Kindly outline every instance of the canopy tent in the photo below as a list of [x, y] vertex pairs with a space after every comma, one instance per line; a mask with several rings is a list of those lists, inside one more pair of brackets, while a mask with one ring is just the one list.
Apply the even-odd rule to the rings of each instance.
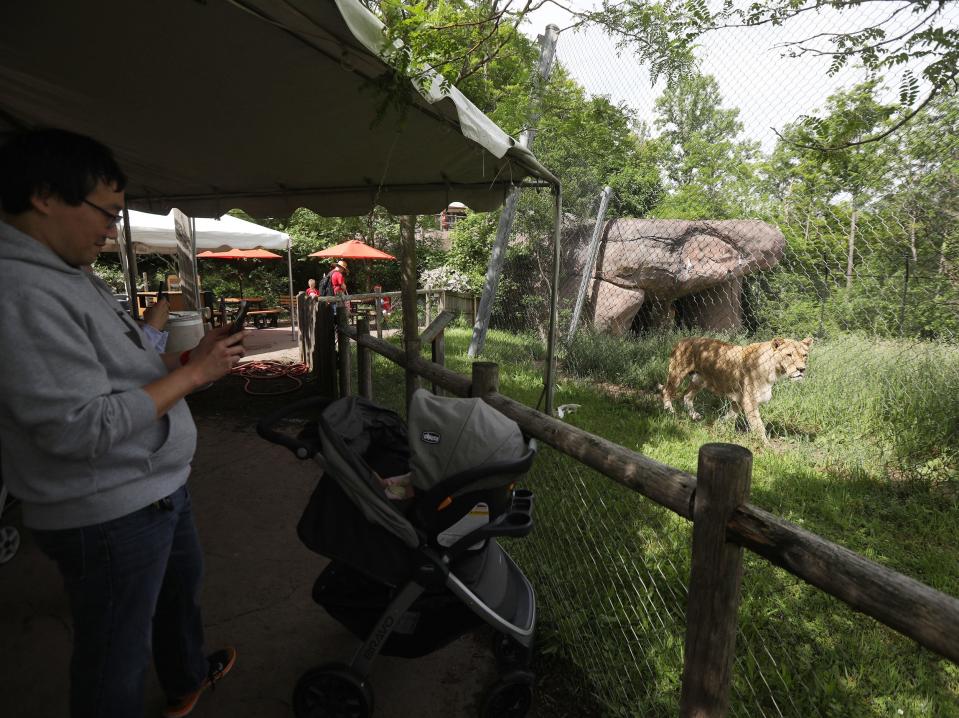
[[442, 76], [435, 76], [429, 91], [383, 95], [389, 68], [379, 55], [384, 42], [383, 25], [356, 0], [177, 0], [161, 3], [138, 0], [100, 0], [94, 3], [65, 3], [58, 0], [34, 0], [5, 7], [0, 30], [0, 128], [37, 125], [60, 126], [94, 136], [112, 148], [130, 180], [126, 194], [131, 208], [164, 213], [175, 206], [192, 217], [214, 217], [240, 207], [253, 216], [285, 216], [300, 206], [328, 216], [361, 216], [378, 203], [395, 214], [436, 213], [456, 199], [479, 211], [496, 209], [509, 188], [530, 177], [540, 185], [559, 183], [527, 150], [508, 136], [454, 87], [441, 90]]
[[258, 259], [279, 259], [283, 257], [267, 250], [259, 249], [229, 249], [222, 251], [205, 251], [197, 254], [197, 258], [223, 259], [227, 260]]
[[[287, 252], [287, 274], [292, 278], [292, 266], [290, 236], [286, 233], [275, 230], [229, 215], [224, 215], [218, 219], [200, 218], [193, 220], [192, 227], [196, 250], [218, 252], [232, 250], [278, 249]], [[135, 252], [139, 254], [174, 254], [178, 251], [173, 212], [163, 215], [131, 210], [128, 213]], [[116, 241], [108, 240], [104, 250], [117, 251], [119, 247]], [[292, 283], [290, 279], [289, 293], [291, 312], [295, 305]], [[295, 314], [290, 320], [295, 325]]]
[[[94, 136], [112, 148], [128, 176], [127, 203], [132, 208], [164, 213], [175, 207], [194, 217], [213, 217], [239, 207], [252, 216], [284, 216], [302, 206], [327, 216], [357, 216], [379, 204], [396, 215], [433, 214], [457, 200], [480, 212], [496, 209], [516, 185], [554, 188], [554, 275], [559, 268], [560, 181], [438, 74], [425, 90], [386, 94], [393, 72], [383, 58], [383, 25], [357, 0], [175, 0], [161, 3], [138, 0], [100, 0], [94, 3], [65, 3], [58, 0], [34, 0], [5, 6], [0, 31], [0, 133], [20, 127], [57, 126]], [[555, 337], [556, 289], [554, 281], [546, 382], [548, 409], [551, 404]]]
[[[218, 251], [229, 249], [249, 249], [260, 248], [287, 251], [290, 243], [290, 235], [229, 215], [224, 215], [218, 219], [200, 218], [195, 220], [196, 249]], [[137, 253], [144, 254], [154, 253], [161, 254], [176, 253], [177, 247], [173, 213], [161, 215], [131, 210], [129, 214], [134, 246]], [[118, 247], [116, 242], [108, 241], [106, 249], [116, 251]]]

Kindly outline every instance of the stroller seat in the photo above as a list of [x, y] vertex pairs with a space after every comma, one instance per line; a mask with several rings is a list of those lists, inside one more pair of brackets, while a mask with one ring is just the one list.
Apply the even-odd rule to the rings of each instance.
[[[314, 458], [323, 472], [296, 528], [305, 546], [332, 560], [314, 584], [313, 599], [335, 619], [364, 641], [348, 664], [320, 666], [304, 673], [294, 690], [293, 705], [296, 716], [371, 715], [374, 701], [368, 679], [373, 659], [380, 653], [408, 657], [425, 656], [485, 622], [497, 632], [494, 645], [503, 673], [483, 707], [483, 716], [523, 718], [532, 704], [532, 675], [528, 670], [535, 627], [535, 594], [527, 578], [496, 540], [500, 536], [524, 537], [532, 528], [533, 493], [515, 487], [535, 456], [535, 442], [527, 443], [517, 425], [481, 400], [438, 397], [420, 388], [412, 397], [408, 427], [397, 414], [360, 397], [302, 402], [260, 422], [257, 430], [265, 439], [288, 446], [300, 459]], [[304, 410], [317, 415], [295, 439], [275, 430], [280, 421]]]

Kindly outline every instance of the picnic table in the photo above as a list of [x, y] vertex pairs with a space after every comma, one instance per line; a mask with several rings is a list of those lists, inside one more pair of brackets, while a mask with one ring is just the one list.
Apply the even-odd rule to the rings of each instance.
[[265, 301], [263, 297], [228, 297], [223, 300], [228, 316], [235, 316], [241, 301], [246, 301], [249, 306], [246, 317], [251, 320], [256, 328], [264, 328], [269, 325], [274, 327], [278, 325], [279, 314], [289, 311], [283, 307], [267, 308], [262, 308]]

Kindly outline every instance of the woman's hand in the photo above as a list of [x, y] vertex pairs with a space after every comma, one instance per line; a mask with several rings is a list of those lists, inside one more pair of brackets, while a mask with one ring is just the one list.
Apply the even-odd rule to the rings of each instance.
[[160, 298], [153, 304], [145, 309], [143, 313], [143, 322], [162, 332], [168, 320], [170, 309], [169, 302], [164, 298]]
[[219, 379], [230, 371], [246, 353], [242, 342], [248, 334], [245, 330], [230, 335], [231, 324], [227, 324], [209, 331], [194, 349], [190, 351], [187, 366], [195, 371], [200, 385]]

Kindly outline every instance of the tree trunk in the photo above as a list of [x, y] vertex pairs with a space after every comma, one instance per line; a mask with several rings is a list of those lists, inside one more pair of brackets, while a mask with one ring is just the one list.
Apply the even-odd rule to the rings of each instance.
[[910, 248], [912, 260], [915, 264], [917, 260], [916, 239], [916, 217], [914, 212], [910, 218]]
[[851, 218], [851, 223], [848, 245], [846, 277], [846, 289], [851, 290], [853, 274], [855, 249], [856, 231], [858, 211], [854, 206]]

